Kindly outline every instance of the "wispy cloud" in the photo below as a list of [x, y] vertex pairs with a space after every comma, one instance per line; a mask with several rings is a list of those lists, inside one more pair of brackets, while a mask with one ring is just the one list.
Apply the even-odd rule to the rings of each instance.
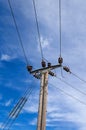
[[29, 123], [32, 125], [36, 125], [37, 123], [37, 118], [35, 118]]
[[[43, 38], [43, 37], [42, 35], [40, 39], [41, 41], [42, 49], [45, 49], [46, 47], [46, 49], [50, 47], [50, 42], [47, 38]], [[39, 51], [40, 49], [40, 45], [39, 44], [40, 44], [38, 40], [38, 49]]]
[[0, 59], [2, 60], [0, 61], [9, 61], [15, 58], [13, 57], [12, 57], [6, 54], [2, 54]]
[[7, 107], [11, 105], [12, 101], [12, 99], [8, 100], [6, 103], [5, 101], [5, 106]]
[[0, 129], [2, 129], [2, 124], [4, 124], [0, 122]]

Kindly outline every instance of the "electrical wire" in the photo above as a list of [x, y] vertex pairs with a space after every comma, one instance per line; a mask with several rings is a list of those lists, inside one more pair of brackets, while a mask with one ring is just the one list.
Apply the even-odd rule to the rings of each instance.
[[72, 72], [70, 73], [73, 75], [83, 82], [86, 83], [86, 80], [83, 79], [74, 73]]
[[[10, 121], [7, 125], [3, 130], [7, 129], [8, 130], [15, 120], [16, 120], [17, 116], [13, 117], [11, 117]], [[24, 99], [20, 107], [18, 112], [20, 112], [26, 102], [26, 99], [24, 102]]]
[[44, 58], [43, 55], [42, 45], [40, 33], [38, 20], [37, 12], [36, 7], [35, 0], [32, 0], [33, 2], [34, 11], [35, 15], [36, 24], [38, 36], [39, 43], [40, 45], [40, 49], [42, 60]]
[[8, 3], [10, 8], [11, 14], [13, 18], [13, 19], [16, 29], [18, 36], [20, 44], [22, 48], [23, 52], [27, 65], [28, 65], [28, 61], [25, 51], [22, 40], [18, 27], [15, 17], [11, 4], [10, 0], [8, 0]]
[[25, 103], [26, 103], [26, 98], [27, 100], [30, 96], [32, 91], [33, 91], [33, 87], [29, 87], [31, 88], [26, 89], [26, 92], [25, 90], [23, 97], [22, 95], [22, 99], [21, 97], [20, 99], [14, 107], [9, 114], [8, 118], [7, 118], [5, 123], [3, 123], [2, 128], [2, 130], [3, 130], [8, 127], [8, 126], [12, 124], [12, 122], [15, 122], [11, 120], [15, 120], [15, 118], [17, 118]]
[[[74, 73], [67, 67], [68, 71], [66, 72], [68, 72], [83, 82], [86, 83], [86, 80], [83, 79], [76, 74]], [[62, 66], [63, 68], [64, 70], [64, 66]], [[65, 71], [66, 71], [66, 70], [65, 69]]]
[[14, 118], [15, 117], [18, 110], [25, 100], [25, 97], [22, 97], [18, 103], [13, 109], [10, 114], [9, 113], [10, 118]]
[[80, 93], [86, 96], [86, 93], [82, 91], [77, 88], [76, 88], [67, 82], [60, 78], [56, 76], [56, 78], [63, 82], [68, 86], [74, 89]]
[[23, 96], [14, 107], [10, 113], [9, 114], [8, 118], [7, 118], [5, 123], [4, 123], [2, 128], [3, 130], [8, 126], [11, 121], [11, 120], [14, 116], [16, 112], [20, 106], [23, 102]]
[[23, 102], [21, 106], [20, 107], [20, 108], [15, 116], [15, 117], [9, 125], [7, 129], [7, 130], [11, 130], [10, 129], [14, 123], [19, 114], [27, 101], [27, 97]]
[[[20, 43], [23, 51], [24, 55], [27, 65], [28, 65], [28, 61], [25, 51], [22, 40], [18, 27], [14, 14], [11, 4], [10, 0], [8, 0], [8, 2], [11, 12], [13, 19], [16, 29]], [[36, 7], [35, 0], [33, 0], [33, 4], [35, 16], [36, 24], [38, 36], [38, 38], [40, 46], [40, 50], [42, 59], [44, 59], [42, 47], [42, 45], [40, 33], [38, 20]]]
[[11, 120], [15, 114], [17, 110], [18, 110], [20, 106], [23, 102], [24, 101], [24, 97], [28, 96], [26, 95], [29, 94], [32, 88], [32, 87], [29, 88], [27, 88], [24, 93], [22, 97], [17, 101], [17, 103], [11, 111], [8, 116], [5, 120], [3, 124], [1, 126], [2, 130], [3, 130], [8, 126], [11, 121]]
[[25, 97], [25, 100], [18, 111], [17, 110], [17, 115], [16, 113], [15, 117], [10, 124], [7, 130], [11, 130], [10, 129], [14, 123], [19, 114], [24, 106], [28, 99], [30, 99], [30, 96], [34, 89], [33, 90], [34, 86], [28, 95], [27, 93], [27, 97]]
[[[62, 22], [61, 13], [61, 0], [59, 0], [59, 37], [60, 49], [60, 57], [62, 57], [62, 25], [61, 20]], [[61, 66], [61, 75], [64, 79], [62, 68]]]
[[61, 58], [62, 48], [62, 33], [61, 30], [62, 32], [61, 27], [62, 29], [61, 24], [61, 0], [59, 0], [59, 36], [60, 48], [60, 56]]
[[[40, 47], [41, 55], [42, 59], [47, 60], [45, 61], [49, 62], [43, 55], [42, 45], [40, 33], [38, 20], [37, 11], [36, 7], [35, 0], [31, 0], [33, 1], [33, 4], [35, 16], [36, 23], [38, 36]], [[59, 4], [59, 9], [60, 7], [59, 11], [60, 9], [59, 14], [59, 20], [60, 18], [59, 23], [59, 29], [60, 35], [59, 33], [60, 37], [60, 57], [61, 55], [61, 11], [60, 13], [61, 10], [60, 5], [62, 4]]]
[[19, 99], [17, 103], [14, 107], [9, 114], [9, 115], [5, 120], [1, 127], [2, 129], [3, 130], [8, 126], [11, 121], [11, 120], [19, 108], [21, 104], [22, 106], [22, 104], [24, 101], [24, 97], [25, 97], [29, 94], [31, 93], [32, 89], [32, 87], [28, 88], [27, 88], [24, 93], [22, 97]]
[[86, 103], [80, 100], [76, 97], [72, 95], [60, 88], [56, 86], [51, 83], [48, 83], [51, 85], [66, 95], [72, 98], [73, 99], [74, 99], [80, 103], [86, 106]]

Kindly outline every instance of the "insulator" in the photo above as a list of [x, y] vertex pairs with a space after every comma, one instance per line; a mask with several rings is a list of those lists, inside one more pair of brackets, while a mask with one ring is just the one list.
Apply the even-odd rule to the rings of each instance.
[[65, 66], [63, 68], [66, 72], [70, 72], [71, 73], [69, 68]]
[[51, 63], [48, 63], [48, 67], [51, 67]]
[[46, 67], [46, 63], [43, 59], [41, 63], [42, 67]]
[[33, 76], [38, 79], [40, 79], [40, 75], [34, 74]]
[[61, 57], [58, 58], [58, 63], [61, 64], [63, 63], [63, 58]]
[[32, 66], [27, 66], [27, 69], [30, 73], [32, 70]]
[[51, 76], [55, 76], [55, 74], [53, 72], [49, 71], [49, 73]]

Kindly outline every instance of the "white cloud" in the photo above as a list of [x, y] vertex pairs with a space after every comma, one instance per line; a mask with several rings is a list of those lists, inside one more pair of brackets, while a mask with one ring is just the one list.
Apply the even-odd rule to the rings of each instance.
[[12, 100], [8, 100], [5, 104], [6, 107], [10, 106], [12, 102]]
[[37, 113], [38, 112], [36, 102], [33, 106], [32, 104], [31, 106], [27, 104], [24, 109], [26, 111], [32, 113]]
[[9, 61], [13, 59], [12, 57], [6, 54], [2, 54], [1, 57], [1, 61]]
[[[41, 40], [42, 49], [49, 48], [50, 47], [50, 43], [49, 40], [47, 38], [43, 38], [43, 36], [42, 35], [40, 40]], [[38, 43], [38, 50], [40, 50], [40, 46], [39, 43]], [[38, 41], [38, 42], [40, 42]]]
[[4, 124], [0, 122], [0, 129], [4, 128], [1, 126]]
[[[38, 102], [37, 104], [38, 100], [38, 96], [35, 96], [39, 94], [38, 93], [36, 90], [35, 94], [37, 94], [33, 96], [32, 94], [30, 98], [31, 99], [29, 99], [24, 108], [25, 113], [26, 112], [33, 113], [37, 113], [38, 111]], [[33, 100], [33, 101], [32, 102], [32, 100]]]
[[35, 118], [29, 123], [32, 125], [36, 125], [37, 123], [37, 118]]
[[49, 47], [50, 43], [49, 43], [48, 39], [44, 39], [41, 35], [41, 39], [42, 47], [43, 48]]
[[19, 123], [15, 123], [15, 126], [21, 126], [21, 127], [25, 125]]

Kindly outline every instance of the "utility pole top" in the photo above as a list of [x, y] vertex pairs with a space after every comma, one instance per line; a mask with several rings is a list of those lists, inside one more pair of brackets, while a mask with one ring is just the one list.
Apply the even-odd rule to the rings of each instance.
[[[32, 75], [39, 73], [44, 73], [48, 71], [50, 71], [57, 68], [61, 67], [61, 64], [59, 64], [51, 66], [38, 69], [34, 70], [35, 71], [30, 71], [28, 70], [30, 72], [30, 74], [34, 74]], [[28, 66], [27, 66], [27, 69], [30, 67]]]

